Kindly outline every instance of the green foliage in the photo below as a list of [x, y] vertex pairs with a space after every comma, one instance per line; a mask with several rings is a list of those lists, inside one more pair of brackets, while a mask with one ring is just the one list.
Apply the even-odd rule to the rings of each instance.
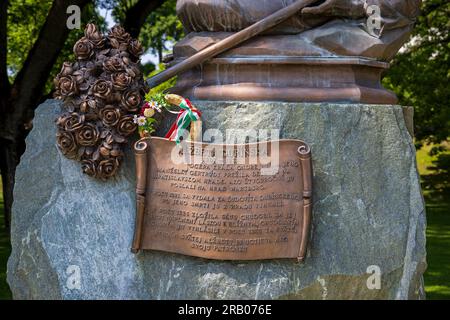
[[[148, 48], [152, 54], [158, 55], [161, 63], [162, 56], [165, 51], [168, 50], [168, 45], [177, 41], [184, 36], [184, 31], [181, 23], [177, 17], [175, 7], [176, 9], [176, 0], [167, 0], [163, 5], [153, 12], [147, 17], [146, 22], [141, 30], [139, 38], [145, 48]], [[117, 5], [112, 12], [113, 16], [117, 21], [122, 22], [124, 21], [127, 10], [133, 6], [138, 0], [118, 0]]]
[[[11, 83], [22, 67], [27, 57], [28, 53], [33, 46], [45, 21], [52, 4], [53, 0], [42, 0], [38, 2], [34, 0], [9, 0], [7, 32], [8, 32], [8, 51], [7, 64]], [[74, 59], [73, 52], [73, 45], [83, 34], [84, 25], [90, 22], [96, 23], [102, 30], [106, 30], [106, 24], [104, 20], [98, 13], [93, 3], [88, 5], [83, 9], [81, 17], [81, 29], [75, 29], [70, 31], [67, 39], [56, 62], [53, 66], [51, 73], [47, 80], [44, 94], [49, 93], [52, 89], [53, 85], [52, 81], [54, 77], [60, 70], [61, 66], [64, 61], [69, 61]]]
[[[154, 96], [160, 93], [164, 93], [164, 94], [168, 92], [170, 88], [174, 87], [176, 83], [177, 79], [177, 77], [175, 77], [161, 84], [156, 87], [152, 88], [151, 89], [148, 95], [149, 96]], [[158, 68], [149, 74], [149, 78], [165, 70], [165, 65], [163, 64], [159, 64]]]
[[167, 102], [165, 98], [165, 94], [161, 92], [157, 93], [153, 93], [153, 95], [150, 91], [147, 95], [146, 93], [146, 101], [150, 102], [153, 101], [157, 103], [158, 105], [159, 106], [166, 109], [170, 109], [171, 105]]
[[38, 5], [35, 0], [9, 0], [7, 28], [7, 38], [8, 54], [7, 59], [8, 71], [11, 80], [15, 77], [21, 68], [28, 54], [39, 34], [39, 32], [44, 23], [51, 6], [52, 2], [51, 0], [41, 0]]
[[417, 163], [422, 179], [422, 187], [426, 200], [430, 199], [446, 201], [444, 199], [450, 199], [450, 145], [447, 141], [439, 145], [424, 145], [417, 153]]
[[163, 92], [154, 93], [148, 92], [146, 95], [146, 104], [143, 106], [140, 117], [135, 116], [135, 122], [137, 122], [140, 134], [144, 133], [146, 136], [150, 135], [156, 131], [161, 121], [157, 121], [162, 119], [168, 110], [169, 112], [172, 107], [170, 103], [168, 103]]
[[184, 29], [176, 14], [176, 0], [168, 0], [156, 11], [149, 15], [144, 26], [141, 31], [140, 38], [141, 41], [146, 48], [150, 48], [151, 54], [158, 54], [161, 63], [163, 53], [168, 50], [168, 44], [172, 44], [184, 37]]
[[413, 32], [412, 40], [404, 52], [399, 54], [395, 59], [391, 68], [384, 80], [384, 85], [394, 91], [400, 97], [400, 104], [414, 106], [415, 110], [416, 135], [419, 147], [423, 142], [433, 142], [438, 143], [450, 137], [450, 32], [450, 2], [446, 0], [427, 0], [423, 2], [422, 13]]

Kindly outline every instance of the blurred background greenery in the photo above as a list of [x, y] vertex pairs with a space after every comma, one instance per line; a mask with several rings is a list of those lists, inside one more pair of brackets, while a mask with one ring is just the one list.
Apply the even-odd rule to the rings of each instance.
[[[9, 229], [15, 168], [25, 148], [25, 138], [31, 129], [35, 108], [43, 101], [52, 96], [52, 81], [63, 62], [73, 60], [72, 46], [82, 34], [83, 26], [89, 22], [94, 22], [104, 31], [115, 23], [121, 23], [133, 37], [138, 37], [146, 51], [141, 64], [145, 74], [149, 76], [161, 71], [164, 54], [169, 54], [173, 43], [184, 37], [184, 32], [175, 12], [176, 0], [2, 0], [0, 4], [0, 169], [3, 185], [0, 194], [0, 218], [4, 222], [0, 228], [0, 299], [7, 299], [11, 297], [5, 281], [6, 273], [6, 263], [10, 248], [9, 241]], [[423, 0], [422, 11], [410, 41], [395, 58], [389, 71], [384, 75], [383, 84], [397, 94], [402, 105], [415, 106], [415, 119], [416, 145], [418, 149], [418, 164], [421, 175], [428, 216], [427, 245], [429, 266], [425, 279], [428, 298], [450, 298], [450, 145], [447, 141], [450, 136], [450, 85], [450, 2], [446, 0]], [[54, 26], [65, 25], [67, 6], [77, 4], [82, 10], [82, 28], [71, 30]], [[173, 85], [173, 80], [157, 89], [162, 90]]]

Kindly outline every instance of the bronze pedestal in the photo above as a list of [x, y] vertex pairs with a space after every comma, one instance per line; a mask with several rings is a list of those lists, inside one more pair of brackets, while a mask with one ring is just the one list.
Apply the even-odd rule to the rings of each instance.
[[[283, 19], [271, 16], [275, 12], [294, 4], [294, 0], [285, 1], [277, 0], [268, 1], [234, 0], [223, 1], [191, 0], [178, 0], [177, 11], [188, 35], [174, 47], [174, 60], [171, 65], [184, 62], [194, 67], [193, 56], [197, 56], [202, 64], [178, 75], [178, 83], [172, 91], [192, 99], [309, 102], [342, 102], [384, 104], [394, 104], [398, 102], [395, 95], [381, 86], [381, 73], [389, 67], [389, 62], [408, 39], [418, 12], [420, 1], [386, 0], [361, 1], [327, 0], [322, 4], [305, 1], [297, 2], [301, 10], [282, 15]], [[228, 51], [220, 51], [218, 55], [207, 55], [206, 51], [214, 51], [217, 46], [226, 47], [222, 42], [264, 20], [278, 21], [273, 27], [266, 29], [255, 27], [256, 33], [249, 30], [251, 37], [242, 36], [246, 41], [229, 41]], [[378, 20], [379, 26], [373, 26]], [[202, 54], [206, 59], [200, 60]]]
[[[362, 57], [342, 56], [300, 56], [291, 51], [277, 49], [269, 50], [270, 44], [265, 44], [265, 51], [271, 54], [265, 54], [257, 44], [265, 41], [256, 38], [244, 46], [210, 60], [198, 67], [179, 75], [177, 85], [172, 91], [192, 99], [207, 100], [287, 101], [292, 102], [341, 102], [387, 104], [393, 104], [397, 103], [396, 95], [381, 86], [380, 80], [382, 72], [389, 67], [388, 63]], [[189, 54], [193, 54], [202, 49], [202, 45], [209, 45], [211, 40], [207, 40], [202, 36], [188, 39], [179, 43], [174, 51], [176, 57], [175, 64], [187, 58]]]

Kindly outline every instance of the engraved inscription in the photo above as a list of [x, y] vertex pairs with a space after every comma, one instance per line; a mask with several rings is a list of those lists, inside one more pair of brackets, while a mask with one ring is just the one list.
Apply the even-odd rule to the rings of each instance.
[[[257, 153], [245, 153], [245, 163], [233, 163], [219, 164], [207, 162], [175, 164], [170, 161], [170, 149], [163, 146], [168, 142], [157, 140], [152, 142], [147, 182], [143, 248], [174, 252], [213, 259], [236, 260], [275, 258], [293, 258], [298, 256], [301, 239], [303, 222], [303, 187], [302, 164], [297, 151], [299, 142], [293, 141], [281, 145], [278, 172], [272, 175], [262, 175], [260, 170], [264, 167], [257, 159]], [[232, 153], [236, 158], [239, 153]]]

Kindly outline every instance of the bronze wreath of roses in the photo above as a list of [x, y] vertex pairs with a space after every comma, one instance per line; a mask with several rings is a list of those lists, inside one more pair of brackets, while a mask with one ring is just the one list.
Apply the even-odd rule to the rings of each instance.
[[138, 65], [139, 57], [143, 53], [143, 49], [139, 41], [134, 39], [120, 26], [113, 27], [105, 37], [94, 24], [88, 24], [85, 29], [84, 36], [75, 43], [73, 50], [76, 58], [76, 62], [64, 62], [61, 71], [54, 80], [55, 90], [55, 98], [63, 100], [63, 112], [56, 121], [57, 129], [57, 144], [62, 153], [68, 158], [80, 161], [83, 172], [90, 176], [102, 179], [108, 179], [116, 174], [123, 157], [122, 147], [127, 142], [126, 138], [130, 136], [135, 132], [137, 127], [133, 120], [133, 114], [137, 113], [144, 101], [144, 95], [147, 89]]

